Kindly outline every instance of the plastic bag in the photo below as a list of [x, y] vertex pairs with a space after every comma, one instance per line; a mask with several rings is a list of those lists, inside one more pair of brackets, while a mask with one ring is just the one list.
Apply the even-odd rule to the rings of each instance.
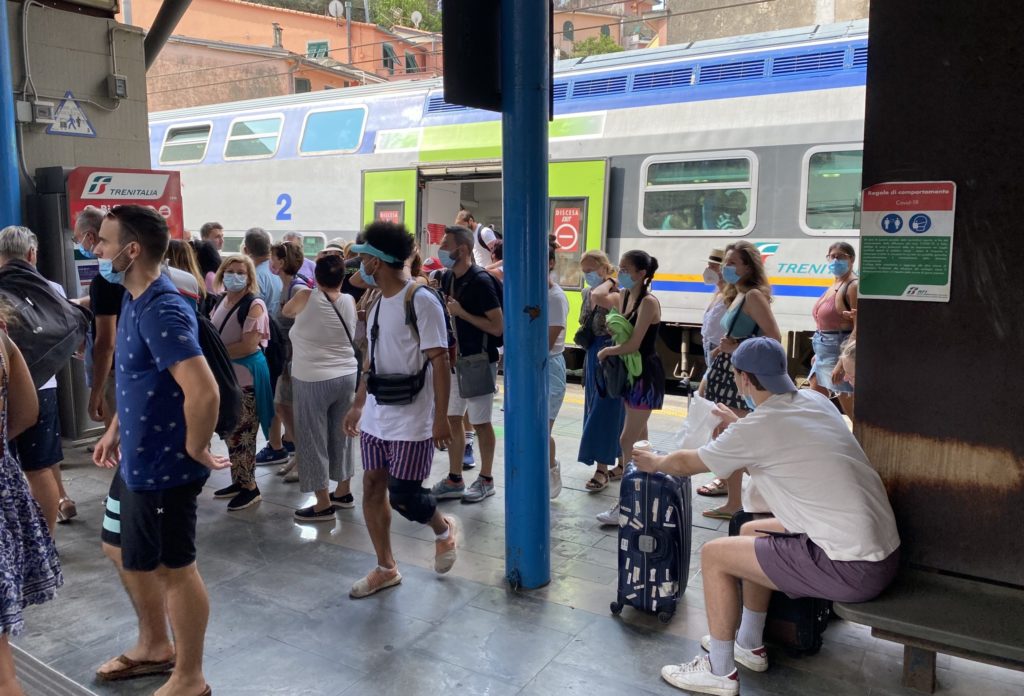
[[710, 442], [715, 428], [720, 424], [720, 420], [715, 413], [715, 406], [711, 401], [695, 395], [689, 405], [687, 416], [681, 428], [676, 435], [675, 443], [678, 449], [696, 449]]

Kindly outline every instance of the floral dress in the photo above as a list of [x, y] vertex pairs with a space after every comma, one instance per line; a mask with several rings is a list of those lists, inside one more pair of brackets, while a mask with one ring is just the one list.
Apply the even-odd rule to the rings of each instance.
[[17, 462], [7, 447], [8, 401], [8, 375], [2, 352], [0, 350], [0, 368], [4, 371], [0, 395], [4, 405], [0, 417], [0, 524], [0, 633], [17, 636], [24, 627], [22, 612], [25, 606], [51, 600], [63, 582], [58, 555], [40, 508], [30, 493], [25, 479]]

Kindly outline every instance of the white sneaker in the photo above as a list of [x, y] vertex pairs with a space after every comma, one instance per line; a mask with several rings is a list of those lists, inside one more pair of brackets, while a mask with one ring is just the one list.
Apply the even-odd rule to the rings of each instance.
[[[765, 672], [768, 668], [767, 649], [763, 646], [750, 650], [741, 647], [738, 643], [734, 643], [734, 661], [747, 669], [756, 672]], [[710, 653], [710, 647], [711, 635], [704, 635], [700, 642], [701, 646], [705, 651]]]
[[739, 696], [739, 683], [738, 672], [735, 668], [728, 676], [717, 676], [712, 673], [709, 657], [703, 655], [695, 658], [692, 662], [679, 665], [669, 665], [662, 668], [661, 675], [664, 680], [675, 687], [691, 692], [709, 694], [716, 696]]
[[560, 461], [555, 458], [555, 465], [553, 468], [549, 468], [549, 485], [550, 499], [554, 499], [558, 497], [562, 489], [562, 484], [560, 470]]
[[618, 526], [620, 514], [619, 511], [619, 504], [615, 503], [610, 509], [604, 512], [597, 514], [596, 518], [602, 526]]

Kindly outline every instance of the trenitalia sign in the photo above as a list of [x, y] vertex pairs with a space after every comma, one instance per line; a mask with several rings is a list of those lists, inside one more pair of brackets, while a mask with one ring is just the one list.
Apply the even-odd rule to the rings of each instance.
[[181, 189], [179, 172], [173, 171], [163, 171], [85, 167], [78, 167], [70, 173], [67, 180], [67, 189], [71, 219], [75, 220], [78, 214], [88, 206], [94, 206], [105, 213], [115, 206], [133, 204], [149, 207], [163, 216], [167, 222], [172, 238], [187, 238], [183, 225]]

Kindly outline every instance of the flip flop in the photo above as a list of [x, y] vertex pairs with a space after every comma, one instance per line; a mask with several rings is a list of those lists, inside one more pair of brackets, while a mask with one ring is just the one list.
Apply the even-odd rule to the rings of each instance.
[[718, 508], [711, 508], [713, 509], [706, 510], [702, 512], [702, 516], [714, 519], [731, 520], [734, 513], [725, 511]]
[[[136, 661], [122, 654], [114, 659], [125, 666], [121, 669], [108, 672], [96, 672], [97, 680], [104, 682], [112, 682], [168, 673], [174, 669], [176, 660], [160, 661]], [[209, 696], [209, 689], [199, 696]]]
[[722, 479], [716, 478], [710, 483], [699, 487], [696, 492], [702, 496], [713, 497], [724, 496], [728, 494], [728, 483]]

